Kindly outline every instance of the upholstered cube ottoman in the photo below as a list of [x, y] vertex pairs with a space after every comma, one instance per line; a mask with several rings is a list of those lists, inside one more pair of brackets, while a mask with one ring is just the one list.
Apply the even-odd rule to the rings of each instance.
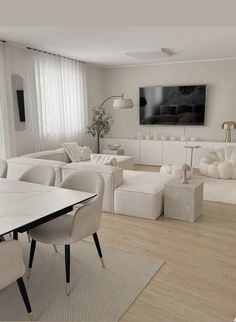
[[164, 189], [166, 184], [170, 182], [174, 181], [178, 178], [175, 176], [171, 176], [163, 175], [159, 173], [155, 172], [149, 172], [131, 171], [123, 170], [123, 184], [119, 185], [114, 191], [114, 213], [128, 215], [142, 218], [151, 219], [155, 219], [160, 216], [163, 212], [164, 207]]

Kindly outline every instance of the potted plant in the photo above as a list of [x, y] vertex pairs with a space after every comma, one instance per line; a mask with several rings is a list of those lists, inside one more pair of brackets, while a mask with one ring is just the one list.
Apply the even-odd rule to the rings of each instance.
[[113, 125], [113, 120], [111, 115], [109, 114], [111, 113], [106, 113], [105, 109], [102, 105], [98, 107], [94, 107], [92, 111], [92, 118], [91, 123], [87, 128], [87, 133], [97, 138], [97, 150], [99, 154], [100, 152], [100, 138], [102, 138], [109, 133], [112, 123]]

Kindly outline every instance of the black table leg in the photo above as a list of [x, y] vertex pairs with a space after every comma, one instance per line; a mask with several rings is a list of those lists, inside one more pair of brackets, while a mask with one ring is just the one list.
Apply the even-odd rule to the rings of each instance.
[[14, 240], [18, 240], [18, 232], [17, 231], [13, 231], [13, 238]]

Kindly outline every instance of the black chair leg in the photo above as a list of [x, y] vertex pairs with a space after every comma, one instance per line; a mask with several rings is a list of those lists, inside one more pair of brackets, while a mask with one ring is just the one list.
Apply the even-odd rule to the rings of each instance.
[[13, 238], [14, 240], [18, 240], [18, 232], [17, 231], [13, 231]]
[[0, 236], [0, 242], [6, 241], [4, 240], [6, 239], [2, 236]]
[[32, 311], [30, 303], [28, 296], [23, 279], [22, 277], [18, 279], [17, 278], [17, 283], [22, 297], [28, 313], [31, 321], [32, 319], [33, 321], [32, 312]]
[[28, 272], [27, 277], [29, 280], [30, 276], [32, 267], [35, 251], [36, 245], [36, 241], [32, 239], [31, 244], [30, 254], [29, 261]]
[[65, 245], [65, 261], [66, 277], [66, 291], [68, 297], [70, 294], [70, 245]]
[[94, 232], [93, 237], [97, 250], [99, 256], [101, 261], [102, 267], [105, 268], [105, 264], [104, 263], [101, 249], [99, 239], [97, 233], [95, 233]]

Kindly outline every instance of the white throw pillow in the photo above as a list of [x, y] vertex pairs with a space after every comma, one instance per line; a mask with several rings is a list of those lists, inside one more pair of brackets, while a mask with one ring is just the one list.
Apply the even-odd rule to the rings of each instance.
[[68, 156], [71, 161], [72, 162], [76, 162], [80, 161], [89, 160], [90, 158], [91, 150], [87, 147], [81, 147], [75, 142], [70, 142], [68, 143], [62, 143], [61, 145], [64, 149]]
[[102, 164], [106, 165], [117, 166], [117, 159], [114, 157], [106, 155], [100, 154], [92, 154], [90, 155], [91, 163], [94, 164]]

